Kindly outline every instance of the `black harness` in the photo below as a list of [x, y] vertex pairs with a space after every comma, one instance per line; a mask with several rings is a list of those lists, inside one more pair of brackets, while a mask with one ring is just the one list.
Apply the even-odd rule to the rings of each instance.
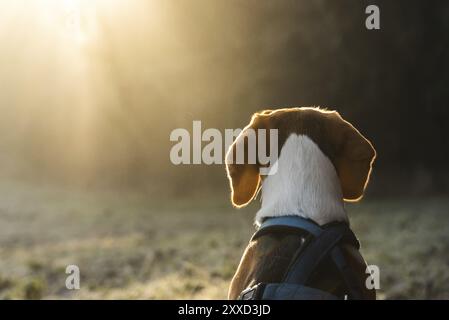
[[305, 286], [305, 285], [318, 265], [326, 258], [330, 256], [340, 273], [344, 281], [347, 291], [346, 297], [349, 299], [362, 299], [361, 289], [359, 283], [355, 277], [341, 251], [341, 244], [349, 243], [359, 250], [360, 246], [359, 242], [347, 223], [341, 222], [330, 223], [324, 226], [320, 226], [311, 220], [295, 216], [284, 216], [280, 217], [267, 218], [253, 236], [251, 241], [266, 234], [288, 229], [306, 236], [310, 239], [302, 246], [296, 252], [288, 270], [281, 283], [260, 283], [243, 291], [238, 299], [243, 300], [334, 300], [341, 299], [330, 293], [318, 289]]

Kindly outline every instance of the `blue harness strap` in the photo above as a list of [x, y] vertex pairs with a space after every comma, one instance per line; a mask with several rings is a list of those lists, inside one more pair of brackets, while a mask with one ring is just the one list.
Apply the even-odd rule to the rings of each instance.
[[275, 283], [273, 284], [268, 284], [265, 286], [262, 298], [264, 300], [339, 300], [336, 296], [324, 291], [309, 287], [301, 285], [286, 283]]
[[347, 224], [342, 222], [332, 223], [323, 227], [310, 220], [297, 216], [283, 216], [266, 219], [262, 224], [253, 236], [251, 240], [253, 240], [268, 233], [278, 230], [287, 228], [310, 236], [312, 239], [305, 248], [301, 248], [294, 256], [294, 258], [285, 276], [283, 283], [259, 284], [242, 292], [240, 298], [245, 300], [250, 299], [270, 299], [274, 300], [309, 299], [319, 300], [326, 299], [337, 299], [337, 297], [327, 292], [305, 286], [313, 272], [323, 259], [330, 256], [341, 274], [348, 290], [350, 298], [357, 299], [361, 297], [357, 281], [351, 271], [339, 247], [342, 242], [350, 243], [359, 249], [359, 242]]
[[281, 227], [285, 227], [298, 229], [306, 231], [316, 237], [320, 235], [323, 229], [317, 224], [311, 220], [299, 217], [300, 216], [279, 216], [281, 217], [276, 217], [265, 219], [262, 223], [259, 228], [253, 236], [252, 239], [253, 240], [258, 237], [264, 232], [273, 227], [277, 228]]
[[326, 229], [322, 232], [304, 248], [300, 256], [294, 262], [287, 273], [285, 280], [285, 282], [290, 283], [305, 284], [312, 274], [316, 267], [323, 261], [325, 257], [329, 255], [330, 251], [337, 246], [344, 236], [345, 232], [349, 229], [346, 225], [341, 224], [337, 224]]

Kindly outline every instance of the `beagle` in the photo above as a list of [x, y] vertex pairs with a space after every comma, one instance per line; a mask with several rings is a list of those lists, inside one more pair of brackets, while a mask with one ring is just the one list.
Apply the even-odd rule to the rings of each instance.
[[[267, 110], [254, 114], [250, 122], [232, 144], [226, 156], [226, 165], [227, 175], [230, 183], [232, 204], [238, 208], [247, 205], [261, 191], [261, 207], [255, 218], [256, 225], [260, 225], [267, 218], [286, 216], [297, 216], [311, 220], [321, 227], [336, 222], [345, 222], [349, 223], [344, 203], [360, 200], [368, 183], [376, 152], [371, 143], [355, 128], [336, 112], [310, 107], [305, 108], [288, 108], [273, 110]], [[250, 240], [230, 285], [228, 299], [237, 299], [244, 290], [259, 283], [281, 282], [295, 253], [305, 243], [304, 238], [287, 232], [283, 234], [270, 234]], [[276, 173], [272, 175], [261, 175], [259, 171], [261, 165], [245, 163], [235, 164], [232, 158], [237, 144], [243, 143], [247, 151], [248, 143], [244, 138], [246, 129], [277, 129], [279, 153]], [[322, 261], [307, 285], [341, 297], [343, 283], [332, 261]], [[367, 265], [355, 246], [342, 244], [342, 253], [349, 265], [350, 271], [363, 289], [361, 299], [376, 299], [375, 291], [365, 287]]]

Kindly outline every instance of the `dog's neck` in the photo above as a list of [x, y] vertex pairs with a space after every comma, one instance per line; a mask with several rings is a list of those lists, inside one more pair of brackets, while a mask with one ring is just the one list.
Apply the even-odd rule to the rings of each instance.
[[277, 171], [275, 174], [266, 176], [262, 184], [262, 205], [256, 216], [256, 224], [260, 224], [263, 218], [287, 215], [296, 215], [311, 219], [321, 225], [335, 221], [347, 221], [348, 219], [345, 211], [341, 187], [335, 168], [330, 160], [310, 138], [304, 135], [291, 134], [285, 142], [279, 155]]

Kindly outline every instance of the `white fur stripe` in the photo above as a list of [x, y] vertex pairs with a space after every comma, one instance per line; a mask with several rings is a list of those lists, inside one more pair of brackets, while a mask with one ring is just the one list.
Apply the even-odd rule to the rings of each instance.
[[345, 211], [340, 182], [332, 162], [308, 136], [292, 134], [288, 138], [282, 148], [278, 161], [278, 170], [276, 174], [266, 177], [262, 185], [262, 206], [256, 215], [256, 223], [259, 224], [263, 218], [268, 217], [287, 215], [296, 215], [314, 220], [320, 225], [334, 221], [347, 221], [347, 215]]

